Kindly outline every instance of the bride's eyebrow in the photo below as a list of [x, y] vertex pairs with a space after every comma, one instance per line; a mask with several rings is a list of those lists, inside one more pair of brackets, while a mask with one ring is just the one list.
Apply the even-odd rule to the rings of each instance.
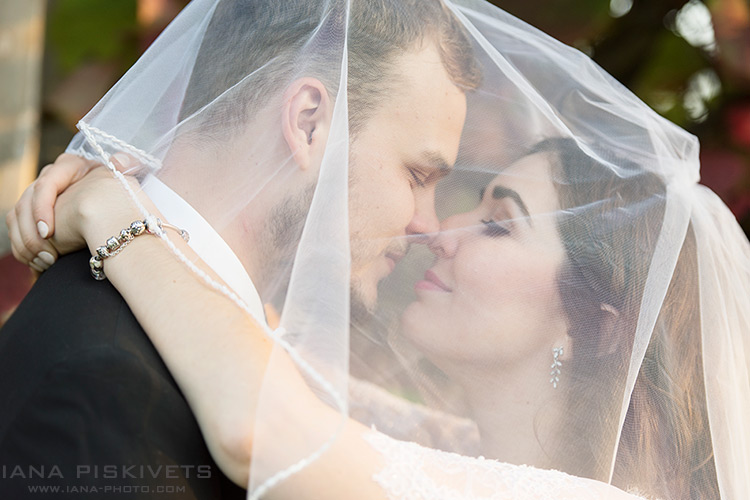
[[518, 192], [512, 189], [502, 186], [496, 185], [493, 189], [492, 198], [498, 200], [506, 198], [509, 198], [513, 200], [521, 211], [526, 217], [529, 225], [533, 226], [530, 214], [526, 206]]

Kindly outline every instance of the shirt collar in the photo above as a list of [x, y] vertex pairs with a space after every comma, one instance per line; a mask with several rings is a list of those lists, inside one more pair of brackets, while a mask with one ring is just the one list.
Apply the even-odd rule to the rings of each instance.
[[259, 320], [265, 320], [263, 305], [259, 295], [250, 277], [239, 259], [230, 247], [209, 223], [187, 202], [155, 176], [149, 175], [144, 180], [142, 184], [143, 191], [152, 201], [167, 222], [188, 231], [190, 238], [188, 244], [192, 249], [239, 297]]

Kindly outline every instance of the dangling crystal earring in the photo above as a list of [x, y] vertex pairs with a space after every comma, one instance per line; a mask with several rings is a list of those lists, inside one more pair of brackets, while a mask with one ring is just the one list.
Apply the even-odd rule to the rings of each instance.
[[561, 346], [553, 348], [553, 362], [551, 366], [550, 378], [550, 382], [555, 390], [556, 389], [559, 381], [559, 377], [561, 372], [560, 368], [562, 364], [559, 358], [564, 352], [564, 348]]

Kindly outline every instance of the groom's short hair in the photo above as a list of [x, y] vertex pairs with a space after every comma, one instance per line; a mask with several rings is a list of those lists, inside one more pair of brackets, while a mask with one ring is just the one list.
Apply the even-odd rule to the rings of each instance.
[[[440, 0], [351, 0], [348, 18], [344, 1], [284, 0], [220, 0], [208, 25], [194, 67], [180, 114], [183, 119], [210, 103], [221, 120], [207, 120], [224, 126], [242, 124], [252, 112], [263, 107], [294, 78], [308, 76], [318, 77], [332, 94], [337, 91], [341, 70], [343, 29], [348, 26], [348, 96], [350, 131], [354, 133], [375, 106], [387, 99], [399, 77], [392, 70], [396, 56], [425, 43], [435, 43], [447, 72], [457, 86], [464, 89], [475, 89], [481, 81], [480, 71], [468, 36], [458, 19]], [[233, 87], [232, 97], [211, 102]]]

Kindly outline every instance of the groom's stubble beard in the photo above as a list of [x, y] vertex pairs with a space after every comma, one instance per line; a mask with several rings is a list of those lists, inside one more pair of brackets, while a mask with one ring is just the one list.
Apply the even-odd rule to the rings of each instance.
[[359, 325], [367, 323], [374, 313], [376, 304], [366, 300], [361, 292], [361, 286], [357, 280], [353, 279], [350, 285], [350, 322], [354, 325]]
[[[277, 204], [270, 212], [263, 234], [262, 252], [264, 265], [264, 274], [262, 296], [280, 310], [283, 306], [300, 240], [305, 226], [317, 185], [316, 180]], [[363, 292], [365, 286], [352, 274], [350, 285], [350, 320], [353, 327], [371, 325], [376, 314], [377, 304], [377, 296], [371, 297]], [[384, 251], [378, 242], [370, 241], [350, 241], [351, 263], [351, 272], [366, 265], [373, 259], [390, 252], [397, 254], [405, 254], [411, 245], [404, 240], [393, 241]], [[356, 213], [357, 202], [355, 185], [361, 181], [357, 175], [350, 175], [348, 184], [349, 192], [349, 217], [367, 217], [367, 214]]]
[[268, 297], [275, 306], [279, 307], [283, 305], [290, 279], [297, 250], [316, 188], [316, 182], [309, 184], [296, 193], [288, 197], [273, 207], [267, 219], [263, 233], [262, 244], [262, 260], [265, 269], [264, 274], [262, 296]]
[[[265, 273], [263, 296], [269, 297], [278, 308], [283, 305], [288, 288], [296, 254], [317, 185], [314, 181], [299, 192], [278, 203], [272, 210], [267, 220], [262, 247], [262, 251]], [[372, 317], [376, 304], [363, 298], [358, 280], [353, 279], [350, 285], [350, 313], [352, 321], [363, 322]], [[353, 264], [358, 260], [358, 256], [370, 254], [365, 248], [357, 248], [352, 248]]]
[[[296, 254], [316, 188], [316, 183], [312, 182], [297, 193], [280, 202], [271, 210], [264, 229], [261, 249], [264, 265], [264, 277], [260, 281], [264, 284], [261, 296], [269, 298], [276, 307], [282, 307], [288, 288]], [[373, 316], [377, 301], [369, 300], [363, 295], [361, 286], [357, 279], [352, 279], [350, 286], [350, 315], [352, 323], [359, 324], [368, 323]], [[351, 250], [352, 254], [352, 265], [356, 266], [363, 258], [373, 254], [374, 245], [366, 242], [353, 242]]]
[[[283, 307], [289, 285], [295, 257], [316, 188], [316, 183], [311, 183], [298, 193], [287, 198], [272, 209], [264, 229], [263, 250], [265, 272], [269, 274], [264, 281], [265, 286], [261, 292], [264, 302], [269, 302], [283, 314]], [[384, 348], [387, 344], [387, 329], [383, 328], [384, 323], [379, 321], [376, 312], [377, 300], [368, 300], [362, 292], [363, 287], [356, 278], [352, 278], [350, 285], [350, 317], [352, 352], [370, 352], [374, 345]], [[370, 242], [350, 242], [352, 267], [379, 253], [377, 245]], [[350, 358], [351, 368], [355, 374], [360, 374], [365, 378], [370, 372], [366, 362], [355, 355]], [[350, 212], [354, 200], [350, 199]]]

